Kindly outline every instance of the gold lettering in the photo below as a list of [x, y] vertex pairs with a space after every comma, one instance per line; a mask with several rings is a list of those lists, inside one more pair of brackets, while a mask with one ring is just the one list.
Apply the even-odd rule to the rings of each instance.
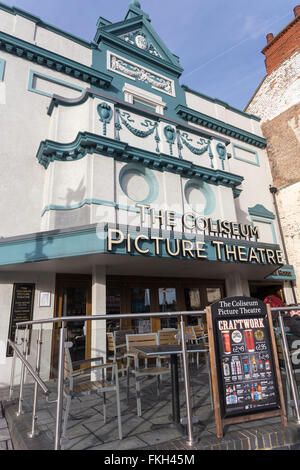
[[213, 241], [211, 242], [212, 246], [216, 247], [216, 252], [217, 258], [218, 260], [222, 260], [221, 248], [220, 247], [225, 244], [224, 243], [220, 241]]
[[259, 263], [259, 259], [256, 253], [254, 248], [252, 247], [250, 247], [248, 255], [248, 261], [251, 262], [252, 262], [253, 258], [257, 263]]
[[170, 244], [170, 240], [168, 239], [165, 240], [166, 245], [166, 249], [167, 253], [171, 256], [178, 256], [180, 252], [180, 248], [179, 241], [178, 239], [174, 240], [176, 243], [176, 251], [174, 252], [171, 251]]
[[270, 249], [267, 249], [266, 251], [266, 255], [267, 261], [269, 264], [276, 264], [274, 251]]
[[[185, 213], [183, 216], [182, 220], [184, 228], [191, 229], [191, 230], [195, 228], [195, 218], [193, 214], [191, 213]], [[193, 220], [193, 222], [191, 226], [188, 225], [188, 217], [192, 218]]]
[[[196, 221], [196, 225], [197, 229], [201, 231], [205, 231], [207, 229], [208, 225], [207, 219], [204, 217], [199, 217], [201, 216], [197, 217]], [[204, 224], [201, 227], [200, 223]]]
[[[187, 252], [190, 256], [190, 257], [194, 258], [194, 256], [191, 250], [193, 249], [193, 243], [191, 241], [187, 240], [182, 240], [182, 248], [183, 256], [185, 257]], [[188, 249], [186, 246], [187, 244], [189, 247]]]
[[165, 216], [166, 222], [166, 226], [170, 226], [172, 227], [176, 226], [175, 215], [176, 213], [173, 211], [166, 211]]
[[263, 258], [263, 253], [265, 253], [265, 249], [261, 248], [257, 248], [258, 253], [259, 252], [261, 263], [264, 263], [265, 261], [264, 256]]
[[[238, 257], [239, 261], [243, 262], [247, 262], [246, 249], [245, 246], [237, 246], [238, 252]], [[242, 257], [245, 256], [246, 256], [246, 257]]]
[[254, 226], [249, 226], [249, 236], [250, 238], [255, 237], [257, 238], [255, 239], [259, 239], [260, 238], [259, 236], [259, 232], [258, 227]]
[[164, 239], [161, 237], [151, 237], [151, 240], [154, 241], [155, 241], [155, 254], [158, 255], [160, 254], [160, 248], [159, 241], [161, 241]]
[[[124, 240], [124, 234], [121, 230], [117, 229], [108, 229], [107, 246], [108, 251], [112, 251], [112, 246], [115, 245], [121, 244]], [[116, 236], [120, 236], [120, 238], [118, 239], [113, 239], [113, 234]]]
[[282, 264], [284, 263], [283, 258], [283, 254], [280, 250], [276, 250], [275, 253], [277, 261], [278, 264]]
[[235, 245], [232, 245], [232, 249], [230, 251], [229, 246], [230, 245], [226, 245], [225, 243], [225, 254], [227, 261], [228, 259], [229, 261], [231, 254], [236, 262], [237, 258], [236, 247]]
[[145, 221], [145, 209], [150, 209], [150, 205], [140, 204], [141, 203], [136, 203], [136, 207], [140, 208], [141, 218], [141, 223], [143, 224]]
[[134, 246], [136, 250], [137, 251], [142, 254], [147, 254], [149, 253], [149, 249], [144, 250], [140, 248], [138, 244], [139, 240], [148, 240], [149, 242], [149, 238], [147, 236], [143, 235], [140, 235], [136, 237], [134, 241]]
[[207, 254], [205, 253], [205, 249], [202, 247], [206, 244], [203, 242], [196, 241], [196, 254], [197, 258], [198, 258], [202, 259], [207, 258]]

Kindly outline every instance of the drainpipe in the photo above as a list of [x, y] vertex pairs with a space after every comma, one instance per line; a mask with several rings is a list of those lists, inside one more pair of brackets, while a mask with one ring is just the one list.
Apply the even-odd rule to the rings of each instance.
[[[286, 246], [282, 228], [280, 219], [276, 197], [276, 193], [278, 192], [277, 188], [275, 186], [269, 185], [269, 189], [273, 197], [274, 206], [275, 206], [276, 215], [280, 233], [282, 244], [283, 249], [287, 265], [289, 262]], [[292, 291], [295, 305], [296, 303], [297, 305], [297, 300], [295, 291], [292, 280], [291, 282], [289, 280]]]

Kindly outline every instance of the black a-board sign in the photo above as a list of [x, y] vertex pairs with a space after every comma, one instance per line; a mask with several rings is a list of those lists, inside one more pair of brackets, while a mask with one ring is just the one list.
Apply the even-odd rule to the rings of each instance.
[[286, 427], [287, 421], [283, 393], [270, 307], [259, 299], [247, 297], [229, 297], [214, 303], [206, 309], [210, 352], [211, 369], [217, 436], [222, 438], [224, 425], [265, 418], [273, 416], [281, 416], [282, 424]]
[[[35, 288], [35, 284], [23, 283], [18, 283], [14, 284], [12, 301], [11, 308], [10, 324], [9, 328], [8, 339], [14, 341], [15, 337], [16, 326], [18, 322], [32, 321], [34, 301]], [[12, 349], [8, 344], [7, 349], [6, 357], [10, 357], [14, 354]], [[24, 326], [19, 328], [25, 328]]]

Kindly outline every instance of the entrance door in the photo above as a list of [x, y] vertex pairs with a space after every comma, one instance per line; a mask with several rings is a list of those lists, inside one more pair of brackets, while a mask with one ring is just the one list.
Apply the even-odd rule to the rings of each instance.
[[[91, 315], [91, 281], [89, 277], [85, 276], [66, 276], [65, 278], [57, 277], [56, 292], [55, 317], [82, 316]], [[72, 342], [73, 346], [70, 350], [72, 362], [82, 360], [90, 357], [91, 345], [90, 335], [91, 329], [91, 322], [75, 321], [66, 323], [66, 341]], [[58, 356], [59, 327], [62, 325], [58, 323], [54, 327], [53, 335], [52, 366], [52, 378], [56, 376]]]

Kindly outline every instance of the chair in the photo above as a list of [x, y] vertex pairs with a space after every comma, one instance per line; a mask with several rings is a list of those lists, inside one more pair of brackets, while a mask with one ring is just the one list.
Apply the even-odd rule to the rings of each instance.
[[124, 376], [124, 366], [123, 361], [126, 357], [126, 334], [134, 334], [133, 330], [118, 330], [111, 333], [107, 333], [107, 351], [109, 356], [107, 359], [108, 361], [113, 360], [111, 361], [116, 362], [121, 361], [122, 369], [122, 376]]
[[[132, 372], [135, 376], [136, 389], [137, 411], [138, 416], [142, 416], [141, 399], [141, 378], [149, 376], [157, 376], [157, 395], [160, 396], [160, 377], [165, 374], [170, 374], [170, 368], [161, 367], [160, 362], [158, 357], [152, 356], [157, 361], [155, 366], [148, 367], [148, 358], [142, 354], [138, 353], [135, 349], [135, 347], [142, 346], [157, 346], [157, 333], [148, 333], [145, 334], [126, 335], [127, 353], [127, 397], [129, 400], [130, 359], [134, 358], [134, 368]], [[140, 359], [144, 360], [144, 367], [140, 367]]]
[[157, 334], [158, 336], [158, 345], [176, 345], [180, 343], [179, 339], [174, 337], [179, 334], [179, 330], [177, 329], [162, 329], [164, 330], [159, 330]]
[[[72, 363], [70, 349], [73, 345], [70, 341], [65, 344], [65, 376], [64, 395], [67, 400], [63, 426], [63, 436], [66, 436], [68, 418], [70, 413], [71, 402], [73, 399], [97, 393], [103, 393], [104, 402], [103, 406], [104, 422], [106, 424], [106, 392], [115, 391], [117, 404], [118, 423], [119, 439], [122, 440], [122, 434], [121, 413], [118, 374], [118, 367], [116, 363], [103, 364], [99, 364], [95, 366], [89, 367], [82, 365], [84, 363], [88, 364], [97, 361], [103, 362], [102, 358], [89, 359], [84, 361], [79, 361], [82, 369], [74, 371], [73, 367], [76, 363]], [[102, 371], [102, 379], [98, 380], [92, 381], [90, 377], [90, 372]], [[108, 380], [109, 371], [111, 371], [111, 381]], [[82, 381], [73, 379], [79, 379], [81, 376]]]

